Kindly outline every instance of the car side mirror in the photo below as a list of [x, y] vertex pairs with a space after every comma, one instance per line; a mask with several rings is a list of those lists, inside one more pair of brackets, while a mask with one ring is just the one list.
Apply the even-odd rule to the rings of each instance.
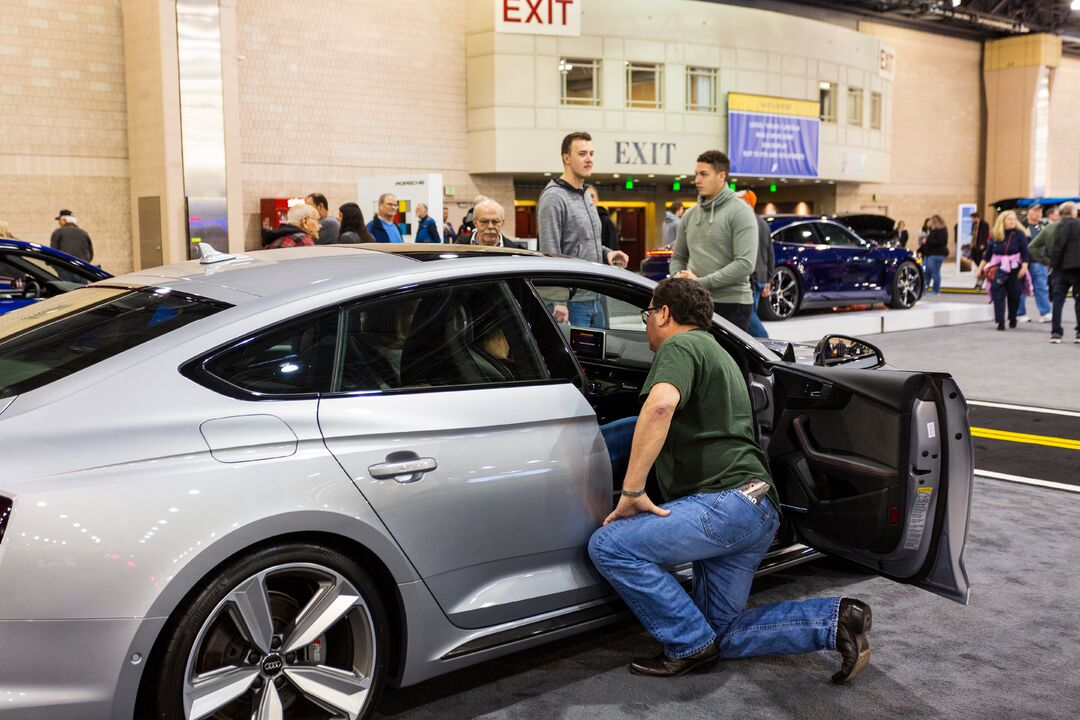
[[859, 369], [873, 369], [881, 367], [885, 364], [884, 356], [880, 349], [862, 340], [842, 335], [826, 335], [817, 344], [814, 355], [814, 366], [830, 367], [844, 365]]

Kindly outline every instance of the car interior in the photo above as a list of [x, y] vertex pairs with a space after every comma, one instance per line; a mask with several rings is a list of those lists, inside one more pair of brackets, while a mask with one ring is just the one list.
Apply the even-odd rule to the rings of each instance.
[[[757, 419], [758, 440], [766, 450], [787, 520], [797, 523], [802, 533], [868, 552], [888, 552], [896, 546], [902, 532], [907, 475], [902, 470], [908, 447], [897, 439], [907, 437], [902, 419], [917, 394], [927, 392], [916, 374], [831, 367], [827, 369], [777, 362], [764, 363], [721, 327], [713, 325], [712, 334], [741, 368]], [[591, 338], [584, 354], [572, 342], [573, 327], [560, 325], [588, 380], [584, 391], [602, 424], [638, 414], [640, 406], [638, 395], [653, 359], [639, 313], [651, 300], [635, 287], [622, 288], [533, 280], [539, 291], [560, 287], [571, 297], [581, 289], [600, 293], [607, 303], [609, 328], [587, 328], [605, 335], [603, 343]], [[754, 376], [773, 376], [772, 400]], [[778, 536], [777, 544], [785, 544], [793, 537], [789, 525]], [[599, 344], [605, 348], [602, 356], [589, 356]], [[826, 378], [840, 376], [843, 387]]]

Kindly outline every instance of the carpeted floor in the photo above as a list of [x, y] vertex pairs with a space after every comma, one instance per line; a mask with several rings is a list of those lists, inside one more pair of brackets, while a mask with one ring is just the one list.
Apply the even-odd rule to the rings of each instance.
[[972, 603], [968, 607], [824, 560], [758, 581], [751, 604], [816, 595], [849, 595], [866, 599], [874, 608], [871, 667], [851, 686], [837, 687], [827, 682], [837, 663], [835, 653], [726, 662], [710, 674], [653, 681], [630, 675], [624, 666], [630, 655], [654, 653], [657, 646], [637, 624], [601, 630], [470, 668], [414, 687], [385, 692], [379, 717], [398, 720], [487, 718], [603, 720], [625, 718], [860, 720], [871, 718], [1073, 719], [1080, 716], [1080, 551], [1080, 495], [985, 480], [977, 480], [965, 560], [973, 588]]

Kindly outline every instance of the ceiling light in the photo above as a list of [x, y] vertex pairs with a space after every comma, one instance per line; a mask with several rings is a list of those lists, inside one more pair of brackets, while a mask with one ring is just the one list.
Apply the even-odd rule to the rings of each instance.
[[955, 8], [960, 6], [962, 2], [962, 0], [951, 0], [952, 7]]
[[1072, 11], [1080, 11], [1080, 0], [1072, 0], [1072, 2], [1070, 6]]

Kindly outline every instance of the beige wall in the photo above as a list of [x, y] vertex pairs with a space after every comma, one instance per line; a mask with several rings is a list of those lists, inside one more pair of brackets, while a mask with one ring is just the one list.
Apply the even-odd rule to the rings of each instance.
[[356, 181], [360, 176], [441, 172], [446, 185], [454, 187], [456, 196], [445, 199], [452, 219], [459, 221], [465, 210], [456, 206], [482, 191], [510, 208], [508, 219], [512, 223], [513, 190], [510, 178], [469, 177], [466, 125], [465, 21], [459, 7], [453, 3], [401, 0], [390, 10], [385, 2], [374, 0], [292, 2], [288, 0], [249, 0], [238, 5], [240, 111], [245, 234], [247, 248], [258, 247], [258, 202], [261, 197], [294, 197], [321, 190], [334, 207], [356, 199]]
[[0, 0], [0, 218], [6, 219], [19, 238], [46, 244], [56, 224], [54, 218], [60, 208], [71, 208], [94, 240], [95, 262], [115, 274], [131, 267], [131, 236], [129, 208], [123, 37], [120, 5], [114, 0]]
[[916, 234], [924, 218], [934, 214], [941, 214], [950, 228], [950, 248], [953, 244], [951, 226], [955, 223], [958, 203], [978, 202], [982, 208], [987, 199], [982, 196], [980, 170], [982, 115], [982, 43], [923, 33], [862, 21], [859, 30], [886, 40], [896, 51], [896, 74], [893, 88], [892, 131], [892, 171], [889, 183], [836, 185], [836, 212], [857, 212], [869, 207], [878, 212], [884, 207], [895, 220], [904, 220], [909, 230]]
[[[696, 155], [709, 148], [727, 148], [727, 93], [736, 92], [817, 101], [821, 80], [838, 84], [838, 123], [821, 123], [819, 176], [837, 180], [878, 181], [888, 179], [891, 84], [878, 69], [879, 41], [874, 37], [818, 21], [745, 7], [692, 0], [664, 0], [661, 13], [655, 0], [590, 0], [583, 8], [581, 37], [548, 37], [494, 32], [494, 8], [491, 0], [469, 0], [465, 5], [471, 23], [465, 49], [469, 59], [469, 125], [472, 169], [509, 173], [561, 172], [558, 149], [562, 137], [571, 129], [587, 129], [594, 137], [597, 173], [652, 173], [669, 178], [692, 170]], [[599, 107], [561, 105], [559, 58], [582, 58], [600, 61]], [[626, 108], [626, 62], [656, 63], [663, 66], [663, 110]], [[716, 112], [690, 112], [686, 110], [686, 66], [718, 68]], [[620, 164], [615, 149], [618, 141], [673, 143], [670, 165], [662, 152], [659, 162]], [[847, 88], [864, 90], [864, 112], [861, 126], [846, 123]], [[870, 93], [882, 93], [882, 130], [869, 128]]]
[[1080, 118], [1080, 59], [1063, 56], [1060, 66], [1054, 70], [1051, 87], [1048, 196], [1074, 196], [1080, 193], [1080, 134], [1077, 130], [1077, 123]]

